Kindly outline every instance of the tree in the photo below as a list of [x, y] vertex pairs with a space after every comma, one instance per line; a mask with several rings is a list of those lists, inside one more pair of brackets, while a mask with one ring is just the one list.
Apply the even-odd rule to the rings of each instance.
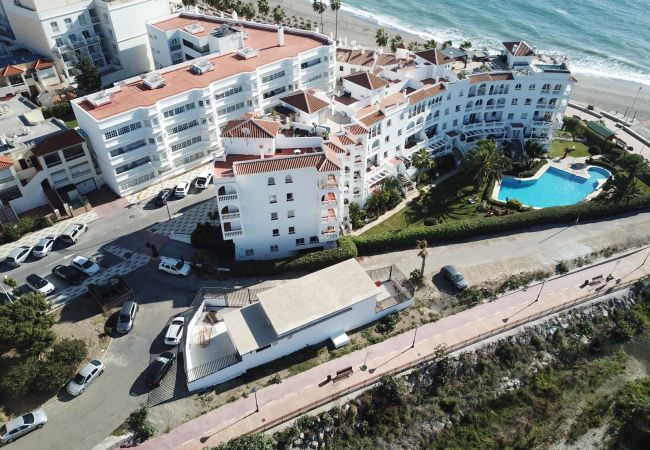
[[329, 2], [331, 10], [335, 12], [335, 39], [338, 40], [338, 13], [341, 7], [341, 0], [329, 0]]
[[275, 23], [279, 25], [284, 21], [285, 15], [283, 8], [279, 5], [277, 5], [273, 8], [272, 13], [273, 19]]
[[398, 34], [390, 39], [390, 44], [391, 50], [394, 54], [397, 50], [397, 47], [403, 42], [403, 38]]
[[464, 164], [467, 170], [473, 174], [474, 186], [477, 192], [484, 183], [488, 183], [494, 180], [500, 180], [503, 176], [504, 171], [506, 171], [510, 165], [509, 160], [498, 150], [494, 141], [482, 139], [477, 142], [477, 146], [468, 152], [465, 158]]
[[13, 303], [0, 305], [0, 349], [8, 350], [14, 348], [22, 355], [38, 355], [51, 346], [55, 339], [55, 335], [51, 328], [55, 321], [53, 316], [48, 313], [51, 306], [50, 302], [41, 294], [31, 292], [22, 296]]
[[325, 33], [324, 32], [323, 13], [325, 12], [327, 8], [325, 2], [321, 0], [313, 0], [312, 5], [313, 11], [320, 15], [320, 22], [321, 26], [320, 31], [321, 33]]
[[391, 374], [382, 376], [379, 386], [377, 388], [377, 393], [382, 400], [389, 404], [400, 404], [405, 402], [408, 390], [406, 384], [402, 378]]
[[469, 41], [465, 41], [461, 43], [459, 47], [460, 49], [465, 51], [469, 50], [472, 46], [472, 43]]
[[530, 140], [526, 141], [524, 150], [526, 155], [531, 158], [539, 158], [543, 157], [546, 152], [544, 148], [540, 143]]
[[270, 8], [268, 0], [258, 0], [257, 4], [257, 8], [260, 14], [264, 16], [268, 16], [270, 12]]
[[409, 51], [413, 52], [417, 52], [420, 48], [421, 44], [417, 42], [413, 41], [414, 42], [410, 42], [407, 47]]
[[381, 27], [377, 29], [375, 36], [375, 41], [378, 47], [385, 47], [388, 43], [388, 35], [386, 31], [383, 27]]
[[427, 49], [432, 49], [437, 47], [437, 42], [433, 39], [428, 39], [424, 44], [424, 48]]
[[241, 436], [219, 446], [214, 450], [272, 450], [275, 448], [272, 437], [262, 433], [257, 434]]
[[634, 177], [620, 175], [616, 175], [609, 183], [609, 191], [610, 193], [609, 200], [613, 202], [618, 202], [629, 203], [630, 200], [640, 194], [640, 190]]
[[249, 2], [242, 6], [241, 12], [242, 16], [248, 19], [249, 20], [253, 20], [256, 15], [256, 10], [255, 6], [253, 2]]
[[442, 47], [442, 49], [446, 49], [446, 48], [454, 46], [451, 40], [446, 40], [448, 41], [443, 42]]
[[182, 4], [185, 6], [196, 6], [197, 0], [182, 0]]
[[418, 255], [422, 260], [420, 274], [421, 272], [422, 277], [424, 277], [424, 273], [426, 261], [426, 259], [428, 255], [428, 244], [426, 240], [417, 240], [416, 243], [416, 248], [418, 251]]
[[411, 157], [411, 161], [412, 165], [418, 169], [416, 184], [419, 184], [422, 173], [428, 171], [434, 166], [434, 162], [428, 152], [426, 148], [422, 148], [415, 152]]
[[364, 226], [365, 222], [364, 223], [365, 213], [361, 208], [357, 202], [353, 202], [349, 204], [348, 216], [350, 223], [353, 229], [358, 229]]
[[80, 55], [78, 58], [78, 62], [75, 68], [79, 73], [76, 76], [77, 90], [82, 95], [87, 95], [99, 91], [101, 88], [101, 75], [90, 59], [84, 55]]
[[642, 155], [636, 154], [627, 153], [619, 157], [616, 163], [623, 168], [628, 174], [628, 178], [634, 178], [649, 171], [650, 171], [650, 166], [648, 162]]

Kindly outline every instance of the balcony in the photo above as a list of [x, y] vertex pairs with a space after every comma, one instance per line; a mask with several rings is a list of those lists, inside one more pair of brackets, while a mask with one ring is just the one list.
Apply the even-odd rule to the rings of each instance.
[[335, 213], [334, 209], [329, 209], [326, 215], [321, 217], [321, 223], [332, 223], [337, 221], [336, 213]]
[[221, 214], [221, 220], [224, 221], [236, 219], [239, 219], [240, 217], [240, 213], [238, 212], [234, 212], [236, 213], [227, 213]]
[[338, 234], [336, 231], [332, 231], [330, 232], [325, 232], [321, 233], [321, 240], [328, 241], [334, 240], [338, 238]]
[[224, 238], [232, 238], [238, 236], [242, 236], [243, 234], [243, 230], [240, 229], [238, 230], [224, 231]]
[[238, 199], [238, 197], [237, 193], [227, 193], [229, 194], [219, 195], [217, 196], [218, 200], [218, 202], [233, 201]]
[[335, 200], [323, 200], [325, 201], [321, 201], [321, 206], [326, 207], [333, 207], [337, 206], [337, 201]]

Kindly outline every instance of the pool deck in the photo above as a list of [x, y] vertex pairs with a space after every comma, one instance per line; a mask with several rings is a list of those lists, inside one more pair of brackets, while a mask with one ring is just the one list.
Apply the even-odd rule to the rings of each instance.
[[[551, 160], [537, 171], [532, 177], [525, 178], [511, 177], [518, 180], [527, 181], [539, 179], [549, 168], [553, 167], [581, 178], [588, 179], [590, 178], [588, 170], [592, 166], [586, 163], [587, 157], [580, 157], [574, 158], [570, 157], [564, 158], [558, 157]], [[506, 203], [498, 198], [501, 186], [501, 180], [496, 182], [490, 197], [493, 200]], [[599, 184], [596, 190], [584, 198], [581, 202], [585, 202], [594, 198], [600, 193], [602, 186], [606, 180], [602, 180]], [[534, 209], [543, 209], [538, 207], [531, 207]]]

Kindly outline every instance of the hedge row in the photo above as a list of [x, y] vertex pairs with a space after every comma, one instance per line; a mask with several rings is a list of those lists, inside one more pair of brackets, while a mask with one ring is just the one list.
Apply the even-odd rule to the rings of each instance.
[[416, 240], [426, 239], [431, 244], [452, 240], [463, 239], [476, 236], [513, 230], [534, 226], [566, 222], [575, 222], [578, 217], [582, 220], [596, 219], [607, 216], [646, 208], [650, 207], [650, 196], [640, 196], [625, 204], [615, 203], [590, 202], [569, 206], [547, 208], [533, 210], [512, 215], [487, 217], [446, 223], [430, 226], [408, 228], [398, 231], [389, 232], [368, 236], [358, 236], [352, 238], [358, 250], [358, 254], [363, 256], [397, 249], [414, 248]]
[[296, 257], [269, 261], [258, 261], [236, 262], [233, 266], [233, 273], [237, 275], [246, 276], [269, 276], [284, 272], [313, 272], [357, 256], [357, 249], [353, 241], [348, 237], [343, 237], [339, 239], [337, 248], [328, 249], [305, 254]]
[[533, 168], [527, 171], [520, 172], [517, 176], [519, 178], [529, 178], [533, 176], [544, 166], [548, 163], [548, 159], [541, 159], [541, 160], [537, 162]]

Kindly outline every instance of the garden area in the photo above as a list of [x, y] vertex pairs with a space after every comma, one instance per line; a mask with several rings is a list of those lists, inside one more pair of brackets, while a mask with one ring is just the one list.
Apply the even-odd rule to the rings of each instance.
[[[592, 155], [588, 152], [589, 148], [586, 144], [576, 141], [558, 140], [554, 140], [551, 144], [548, 155], [550, 159], [558, 158], [558, 157], [562, 158], [567, 150], [569, 151], [567, 156], [572, 157], [588, 157]], [[576, 150], [571, 150], [574, 146]]]

